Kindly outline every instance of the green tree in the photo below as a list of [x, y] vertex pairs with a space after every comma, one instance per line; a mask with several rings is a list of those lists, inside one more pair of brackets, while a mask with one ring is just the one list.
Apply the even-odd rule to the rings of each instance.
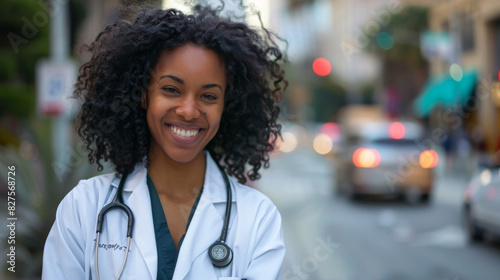
[[392, 15], [390, 22], [380, 30], [378, 36], [371, 41], [370, 47], [370, 51], [375, 52], [383, 58], [383, 79], [382, 83], [384, 88], [391, 87], [396, 89], [399, 94], [400, 106], [400, 112], [404, 112], [409, 115], [412, 111], [411, 106], [412, 102], [416, 97], [428, 74], [428, 64], [421, 54], [420, 45], [420, 33], [428, 28], [428, 8], [421, 6], [414, 6], [408, 5], [400, 13]]
[[[5, 0], [0, 11], [0, 36], [5, 39], [0, 40], [0, 120], [10, 119], [21, 120], [33, 117], [35, 110], [35, 72], [37, 60], [49, 57], [49, 27], [51, 18], [50, 7], [46, 1], [20, 0]], [[85, 16], [85, 11], [82, 4], [79, 0], [72, 0], [70, 4], [70, 34], [72, 34], [71, 42], [75, 42], [76, 29]], [[17, 134], [20, 130], [12, 131], [1, 125], [0, 130], [0, 145], [13, 144], [17, 146], [19, 143]]]
[[35, 66], [36, 62], [39, 58], [48, 56], [49, 52], [49, 16], [46, 11], [46, 7], [42, 2], [27, 0], [5, 0], [0, 11], [0, 36], [5, 39], [0, 41], [0, 118], [4, 117], [8, 115], [22, 118], [26, 118], [34, 111], [35, 97], [34, 93], [35, 71]]

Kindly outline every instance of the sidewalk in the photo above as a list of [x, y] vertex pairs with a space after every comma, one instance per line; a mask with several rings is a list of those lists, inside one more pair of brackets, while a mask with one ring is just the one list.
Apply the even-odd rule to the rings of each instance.
[[435, 176], [435, 184], [434, 197], [436, 201], [454, 206], [460, 206], [461, 208], [464, 193], [467, 188], [469, 183], [472, 178], [478, 171], [478, 163], [481, 159], [488, 158], [488, 156], [477, 154], [473, 155], [467, 159], [455, 159], [454, 165], [451, 167], [446, 167], [446, 158], [444, 154], [440, 154], [440, 163], [436, 169]]

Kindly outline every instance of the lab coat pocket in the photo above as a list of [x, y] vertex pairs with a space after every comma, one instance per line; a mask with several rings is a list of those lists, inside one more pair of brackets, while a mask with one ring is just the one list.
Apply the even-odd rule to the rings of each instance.
[[[100, 279], [116, 279], [121, 269], [122, 264], [126, 254], [126, 239], [117, 241], [100, 241], [98, 247], [99, 253], [98, 258]], [[130, 246], [129, 253], [121, 279], [135, 279], [139, 280], [151, 279], [148, 268], [134, 240], [132, 238]], [[93, 269], [93, 278], [95, 275], [95, 266]]]
[[[112, 211], [107, 214], [98, 246], [98, 262], [100, 279], [116, 279], [121, 269], [124, 260], [127, 254], [127, 238], [125, 232], [128, 220], [122, 211]], [[148, 280], [153, 278], [146, 263], [144, 258], [141, 253], [135, 239], [132, 237], [126, 263], [121, 278], [131, 280]], [[95, 262], [92, 260], [91, 265]]]
[[246, 280], [246, 278], [234, 277], [219, 277], [218, 280]]

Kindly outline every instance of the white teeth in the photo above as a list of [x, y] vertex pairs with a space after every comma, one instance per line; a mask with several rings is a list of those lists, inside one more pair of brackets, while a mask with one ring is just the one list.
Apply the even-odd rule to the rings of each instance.
[[195, 136], [199, 133], [199, 129], [195, 130], [187, 130], [187, 131], [176, 127], [174, 126], [170, 126], [171, 131], [172, 131], [178, 135], [184, 137], [191, 137]]

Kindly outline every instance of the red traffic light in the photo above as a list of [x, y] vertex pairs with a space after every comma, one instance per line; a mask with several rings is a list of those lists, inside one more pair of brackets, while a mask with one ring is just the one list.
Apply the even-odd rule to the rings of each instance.
[[320, 76], [325, 76], [331, 73], [331, 65], [329, 61], [327, 59], [323, 58], [318, 58], [316, 59], [315, 59], [312, 66], [315, 73]]

